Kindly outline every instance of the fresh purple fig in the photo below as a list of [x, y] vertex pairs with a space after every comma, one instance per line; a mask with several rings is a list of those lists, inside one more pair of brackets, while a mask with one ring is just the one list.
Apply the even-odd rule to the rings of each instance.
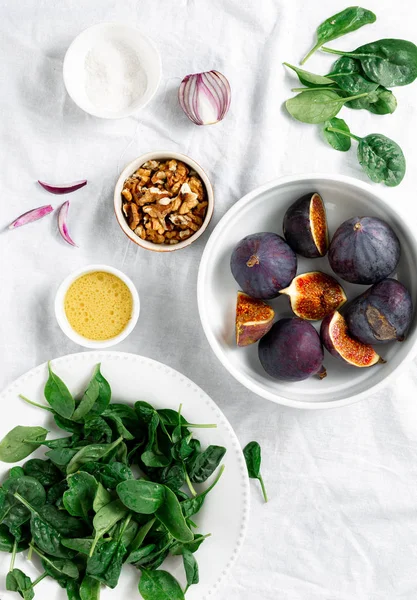
[[316, 374], [321, 378], [326, 377], [326, 371], [322, 364], [324, 355], [323, 350], [318, 333], [311, 324], [297, 317], [284, 318], [275, 323], [269, 332], [260, 340], [258, 349], [260, 362], [267, 373], [274, 378], [289, 381], [300, 381]]
[[297, 259], [295, 254], [282, 237], [274, 233], [264, 233], [249, 234], [239, 242], [233, 251], [230, 263], [232, 274], [242, 290], [251, 297], [258, 299], [269, 299], [277, 297], [280, 290], [288, 286], [296, 274], [297, 264]]
[[280, 291], [280, 294], [284, 294], [289, 296], [292, 310], [298, 317], [309, 320], [320, 320], [330, 313], [339, 308], [346, 302], [347, 298], [345, 293], [342, 287], [334, 278], [327, 274], [317, 271], [297, 275], [293, 280], [289, 287]]
[[326, 255], [328, 248], [328, 231], [326, 215], [324, 204], [321, 196], [317, 193], [310, 193], [303, 196], [293, 203], [288, 209], [285, 214], [283, 224], [283, 229], [285, 238], [290, 247], [297, 253], [307, 258], [315, 258]]
[[275, 313], [273, 309], [267, 304], [261, 300], [254, 299], [239, 290], [237, 297], [236, 314], [236, 342], [238, 346], [246, 346], [258, 341], [271, 329]]
[[349, 334], [346, 322], [343, 316], [337, 310], [335, 312], [329, 315], [322, 321], [320, 333], [323, 344], [328, 352], [333, 356], [351, 365], [362, 368], [372, 366], [377, 363], [385, 362], [375, 351], [369, 344], [363, 344], [355, 339]]
[[400, 243], [397, 236], [391, 227], [381, 219], [373, 217], [354, 217], [341, 224], [335, 233], [330, 244], [329, 255], [330, 266], [337, 275], [348, 282], [365, 285], [378, 283], [394, 272], [398, 264], [401, 252]]
[[398, 281], [393, 279], [386, 279], [374, 285], [351, 303], [347, 308], [345, 315], [348, 328], [352, 336], [364, 344], [387, 343], [391, 341], [403, 341], [412, 321], [413, 311], [412, 299], [406, 287]]

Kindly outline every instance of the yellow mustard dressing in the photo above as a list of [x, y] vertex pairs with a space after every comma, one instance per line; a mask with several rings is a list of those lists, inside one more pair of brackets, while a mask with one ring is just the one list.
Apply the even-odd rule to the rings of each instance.
[[67, 318], [72, 328], [80, 335], [91, 340], [105, 340], [115, 337], [125, 329], [132, 315], [133, 301], [131, 293], [126, 284], [118, 277], [110, 273], [98, 271], [82, 275], [71, 284], [65, 296], [64, 307]]

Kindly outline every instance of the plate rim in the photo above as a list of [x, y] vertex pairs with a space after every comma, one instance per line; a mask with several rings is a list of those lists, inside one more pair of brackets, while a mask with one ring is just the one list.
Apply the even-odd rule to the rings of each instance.
[[58, 357], [42, 363], [29, 370], [13, 381], [0, 392], [0, 403], [9, 394], [33, 377], [41, 373], [47, 366], [49, 361], [53, 366], [70, 361], [94, 359], [100, 362], [106, 359], [117, 360], [131, 360], [146, 364], [159, 370], [163, 368], [166, 373], [185, 382], [194, 392], [199, 394], [206, 404], [216, 415], [217, 420], [227, 431], [230, 437], [233, 451], [235, 452], [244, 475], [240, 481], [240, 487], [242, 499], [242, 520], [237, 540], [226, 565], [222, 570], [210, 589], [200, 600], [210, 600], [217, 591], [235, 564], [241, 552], [248, 531], [250, 508], [250, 486], [242, 447], [231, 424], [221, 409], [207, 393], [191, 379], [179, 371], [159, 361], [145, 356], [132, 353], [112, 350], [92, 350], [73, 353]]
[[327, 402], [307, 402], [289, 399], [266, 390], [259, 389], [257, 385], [225, 358], [212, 331], [208, 326], [208, 317], [206, 313], [204, 300], [205, 296], [204, 287], [211, 251], [217, 242], [223, 229], [233, 218], [237, 213], [255, 198], [275, 187], [279, 187], [283, 185], [308, 180], [312, 181], [321, 180], [349, 185], [360, 189], [375, 196], [382, 205], [387, 207], [396, 215], [408, 237], [417, 249], [417, 238], [408, 225], [403, 214], [395, 210], [382, 195], [378, 195], [370, 184], [345, 175], [328, 174], [320, 173], [306, 173], [287, 175], [275, 178], [251, 190], [231, 206], [221, 218], [212, 232], [206, 244], [200, 261], [197, 282], [197, 302], [201, 325], [212, 350], [225, 369], [240, 383], [257, 395], [277, 404], [293, 408], [310, 410], [329, 409], [351, 405], [364, 399], [386, 387], [393, 378], [399, 375], [417, 354], [417, 335], [405, 360], [395, 368], [385, 378], [368, 389], [343, 399]]

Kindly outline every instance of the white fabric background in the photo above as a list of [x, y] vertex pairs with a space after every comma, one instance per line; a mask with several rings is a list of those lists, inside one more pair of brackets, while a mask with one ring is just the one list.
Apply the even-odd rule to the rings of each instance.
[[[211, 352], [200, 325], [196, 300], [197, 269], [207, 234], [189, 249], [169, 255], [144, 252], [126, 239], [113, 217], [112, 192], [120, 168], [141, 153], [157, 149], [177, 150], [192, 156], [208, 170], [215, 188], [217, 210], [209, 232], [225, 212], [245, 193], [276, 176], [312, 171], [347, 174], [365, 180], [353, 152], [345, 156], [321, 142], [316, 128], [290, 120], [281, 106], [297, 80], [284, 71], [282, 60], [296, 63], [313, 43], [313, 30], [325, 18], [348, 5], [346, 0], [175, 0], [89, 0], [1, 0], [0, 5], [1, 215], [0, 388], [47, 359], [81, 350], [60, 332], [53, 314], [54, 293], [61, 280], [73, 269], [92, 262], [105, 262], [124, 270], [137, 284], [143, 307], [136, 331], [117, 349], [151, 356], [183, 372], [204, 388], [226, 413], [243, 444], [257, 438], [264, 452], [263, 471], [271, 501], [264, 506], [255, 481], [252, 490], [252, 510], [247, 540], [238, 562], [219, 595], [219, 600], [382, 600], [390, 599], [415, 600], [417, 593], [417, 371], [415, 366], [383, 392], [357, 405], [328, 412], [309, 412], [286, 409], [256, 397], [231, 378]], [[142, 113], [121, 121], [98, 120], [81, 112], [66, 94], [62, 79], [62, 62], [67, 45], [83, 29], [100, 21], [127, 21], [151, 35], [163, 58], [163, 79], [157, 96]], [[415, 197], [417, 153], [414, 137], [417, 125], [417, 83], [394, 91], [400, 103], [395, 115], [380, 117], [364, 112], [343, 110], [353, 132], [361, 135], [378, 131], [399, 141], [408, 159], [408, 175], [398, 189], [380, 189], [399, 211], [415, 221], [417, 213]], [[177, 87], [185, 74], [214, 68], [224, 72], [231, 82], [233, 97], [230, 112], [223, 124], [196, 128], [182, 113], [177, 102]], [[80, 249], [69, 248], [58, 235], [55, 216], [13, 232], [3, 230], [17, 215], [36, 206], [60, 200], [39, 188], [35, 180], [69, 181], [86, 177], [89, 186], [70, 196], [70, 230]], [[377, 12], [378, 22], [331, 44], [335, 47], [351, 49], [364, 42], [385, 37], [415, 38], [417, 10], [414, 0], [369, 0], [364, 4]], [[306, 64], [310, 70], [326, 72], [333, 59], [319, 53]]]

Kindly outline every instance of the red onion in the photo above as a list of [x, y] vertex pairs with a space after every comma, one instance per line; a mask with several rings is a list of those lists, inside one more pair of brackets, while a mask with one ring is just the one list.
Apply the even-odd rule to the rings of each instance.
[[56, 194], [64, 194], [73, 192], [83, 187], [87, 184], [87, 180], [82, 180], [75, 182], [66, 184], [56, 185], [49, 184], [45, 182], [38, 180], [38, 183], [46, 190], [51, 193]]
[[198, 125], [214, 124], [222, 120], [226, 114], [229, 108], [231, 100], [231, 90], [230, 85], [226, 77], [217, 71], [213, 70], [207, 72], [188, 75], [182, 80], [179, 90], [179, 101], [182, 108], [191, 121]]
[[21, 215], [9, 225], [9, 229], [14, 229], [42, 218], [53, 211], [53, 207], [50, 205], [46, 205], [31, 210]]
[[66, 201], [61, 207], [58, 214], [58, 225], [59, 231], [63, 239], [69, 244], [73, 246], [76, 246], [75, 242], [71, 238], [69, 234], [68, 229], [66, 222], [69, 206], [69, 201]]

